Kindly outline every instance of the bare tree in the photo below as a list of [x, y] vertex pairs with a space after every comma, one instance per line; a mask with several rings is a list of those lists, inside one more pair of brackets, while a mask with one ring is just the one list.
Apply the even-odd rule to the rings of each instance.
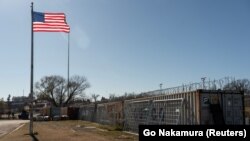
[[96, 94], [92, 94], [91, 96], [94, 101], [95, 104], [97, 102], [97, 98], [101, 95]]
[[250, 80], [246, 79], [239, 79], [234, 81], [233, 81], [230, 83], [224, 86], [224, 89], [227, 90], [233, 90], [244, 91], [246, 95], [247, 94], [250, 94]]
[[3, 98], [1, 98], [0, 101], [0, 118], [2, 114], [4, 114], [6, 107], [6, 105]]
[[38, 99], [47, 100], [51, 102], [54, 106], [58, 106], [63, 107], [61, 106], [66, 106], [73, 102], [75, 98], [76, 98], [83, 95], [83, 91], [88, 88], [90, 87], [90, 86], [85, 77], [78, 76], [74, 76], [70, 78], [69, 83], [68, 85], [66, 81], [63, 77], [55, 75], [51, 75], [53, 76], [46, 76], [42, 78], [41, 79], [40, 81], [36, 82], [36, 94]]
[[92, 115], [91, 121], [94, 122], [96, 121], [97, 109], [97, 98], [100, 96], [97, 94], [92, 94], [91, 96], [94, 101], [94, 113]]
[[115, 100], [116, 96], [115, 94], [109, 94], [109, 100]]

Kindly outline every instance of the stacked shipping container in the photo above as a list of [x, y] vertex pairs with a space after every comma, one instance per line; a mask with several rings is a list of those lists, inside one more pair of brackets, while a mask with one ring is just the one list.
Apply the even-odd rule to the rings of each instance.
[[216, 124], [240, 125], [244, 124], [244, 97], [243, 92], [236, 91], [214, 90], [196, 90], [193, 91], [168, 94], [161, 93], [160, 95], [156, 95], [133, 99], [113, 102], [99, 103], [93, 103], [76, 108], [57, 108], [55, 107], [43, 110], [44, 115], [50, 114], [50, 116], [61, 115], [68, 115], [72, 119], [78, 119], [113, 125], [121, 125], [127, 131], [137, 132], [139, 123], [146, 125], [151, 124], [184, 125], [209, 125]]

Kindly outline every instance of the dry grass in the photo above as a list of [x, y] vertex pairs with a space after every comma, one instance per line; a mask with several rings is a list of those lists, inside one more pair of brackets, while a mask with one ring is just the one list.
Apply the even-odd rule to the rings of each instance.
[[[129, 134], [119, 131], [115, 130], [117, 128], [110, 126], [102, 125], [95, 123], [88, 122], [82, 121], [50, 121], [48, 122], [35, 122], [34, 125], [34, 131], [37, 132], [36, 138], [40, 141], [138, 141], [138, 136], [133, 135]], [[26, 125], [11, 134], [7, 135], [6, 135], [0, 139], [0, 141], [27, 141], [31, 140], [31, 136], [27, 135], [29, 130], [28, 131], [29, 124], [26, 124]]]

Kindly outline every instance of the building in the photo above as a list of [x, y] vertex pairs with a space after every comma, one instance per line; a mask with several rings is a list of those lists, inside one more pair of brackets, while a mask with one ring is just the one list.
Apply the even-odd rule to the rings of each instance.
[[29, 98], [25, 96], [13, 96], [12, 98], [11, 107], [11, 111], [15, 113], [17, 112], [21, 112], [24, 108], [28, 106], [29, 102]]

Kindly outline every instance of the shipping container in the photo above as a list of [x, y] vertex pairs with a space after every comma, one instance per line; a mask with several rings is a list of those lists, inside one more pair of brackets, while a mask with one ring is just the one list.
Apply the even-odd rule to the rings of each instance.
[[121, 101], [114, 101], [116, 102], [111, 102], [94, 104], [84, 105], [80, 107], [79, 112], [79, 119], [85, 120], [88, 121], [97, 122], [102, 124], [117, 125], [123, 125], [124, 116], [123, 115], [123, 102]]
[[95, 110], [95, 104], [87, 104], [89, 105], [84, 105], [79, 108], [79, 117], [78, 117], [80, 120], [91, 121], [93, 122], [94, 120], [95, 122], [94, 117], [96, 113]]
[[246, 122], [245, 122], [248, 126], [250, 122], [250, 95], [245, 95], [244, 98], [245, 112], [245, 116]]
[[147, 125], [153, 124], [156, 125], [215, 125], [240, 125], [244, 124], [245, 117], [244, 116], [244, 109], [243, 102], [244, 98], [243, 92], [235, 91], [213, 90], [203, 90], [199, 89], [194, 91], [178, 93], [170, 94], [164, 94], [129, 100], [125, 100], [124, 105], [124, 130], [134, 132], [138, 132], [138, 124]]
[[115, 101], [117, 102], [112, 102], [97, 104], [97, 114], [96, 121], [99, 123], [113, 125], [122, 125], [123, 123], [123, 102], [121, 101]]
[[79, 116], [79, 108], [77, 107], [68, 107], [68, 116], [70, 120], [77, 120]]

